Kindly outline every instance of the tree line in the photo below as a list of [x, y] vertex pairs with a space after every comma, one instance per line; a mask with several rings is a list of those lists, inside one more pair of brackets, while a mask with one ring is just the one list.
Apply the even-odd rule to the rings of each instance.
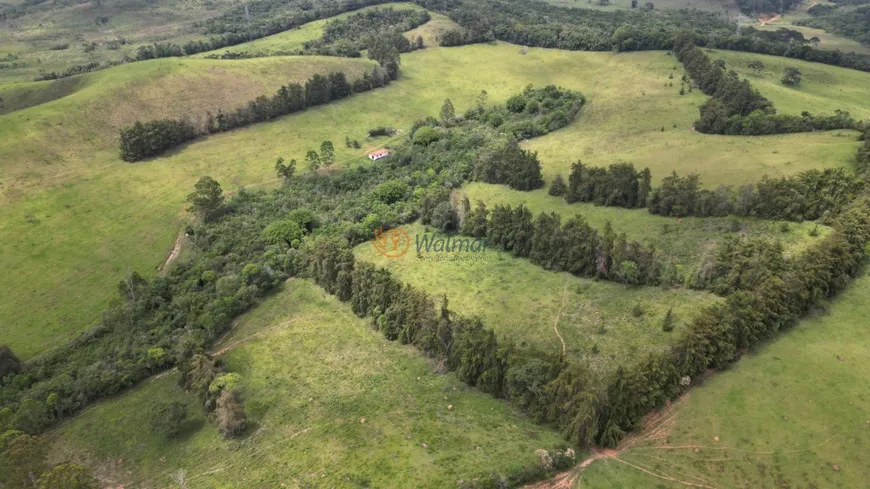
[[533, 0], [502, 0], [487, 2], [463, 0], [416, 0], [424, 7], [447, 15], [462, 27], [463, 31], [451, 31], [442, 35], [441, 45], [455, 45], [499, 40], [525, 46], [588, 51], [612, 51], [671, 50], [680, 36], [690, 33], [696, 38], [699, 46], [774, 55], [840, 66], [870, 72], [870, 56], [833, 50], [820, 49], [795, 30], [787, 37], [749, 27], [738, 28], [737, 24], [723, 19], [717, 14], [692, 10], [660, 10], [641, 12], [633, 10], [603, 11], [556, 6]]
[[398, 52], [405, 53], [422, 47], [422, 37], [412, 43], [402, 33], [413, 29], [431, 20], [430, 14], [424, 10], [395, 10], [391, 8], [380, 8], [358, 13], [348, 17], [330, 22], [325, 26], [323, 34], [320, 39], [304, 42], [301, 54], [312, 54], [351, 57], [360, 57], [362, 50], [373, 44], [375, 36], [390, 36], [390, 42]]
[[796, 21], [796, 25], [807, 26], [820, 29], [849, 38], [866, 45], [870, 44], [870, 0], [853, 0], [848, 2], [837, 2], [833, 5], [825, 4], [817, 4], [806, 11], [811, 17]]
[[[648, 168], [638, 171], [633, 164], [625, 162], [616, 163], [607, 168], [589, 167], [578, 161], [572, 165], [567, 186], [560, 175], [551, 184], [550, 194], [563, 197], [568, 203], [589, 202], [598, 205], [632, 208], [648, 208], [650, 213], [673, 217], [718, 217], [733, 215], [776, 220], [796, 221], [826, 219], [839, 212], [867, 189], [866, 178], [842, 168], [815, 169], [784, 177], [763, 176], [758, 182], [743, 185], [737, 188], [723, 185], [711, 190], [702, 188], [700, 176], [696, 174], [680, 176], [675, 172], [664, 178], [658, 187], [651, 187], [652, 175]], [[867, 166], [868, 145], [865, 141], [858, 153], [859, 170]]]
[[161, 119], [143, 123], [137, 120], [132, 126], [121, 128], [120, 133], [120, 156], [123, 161], [133, 162], [158, 155], [167, 150], [203, 135], [227, 131], [252, 124], [266, 121], [285, 115], [347, 97], [354, 93], [358, 93], [385, 86], [390, 80], [385, 71], [381, 67], [376, 67], [351, 83], [343, 72], [334, 72], [327, 75], [315, 74], [303, 84], [295, 83], [284, 85], [271, 97], [262, 96], [231, 112], [223, 112], [220, 108], [216, 114], [209, 112], [205, 115], [205, 123], [203, 128], [198, 128], [187, 119]]

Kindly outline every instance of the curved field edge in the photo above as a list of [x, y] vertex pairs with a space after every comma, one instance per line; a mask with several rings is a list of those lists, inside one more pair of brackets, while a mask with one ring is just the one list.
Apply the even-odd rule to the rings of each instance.
[[[504, 473], [541, 463], [534, 450], [549, 449], [565, 444], [555, 432], [532, 423], [505, 403], [465, 386], [451, 374], [434, 374], [435, 367], [412, 348], [388, 342], [341, 303], [308, 280], [288, 280], [283, 289], [237, 321], [236, 327], [217, 347], [230, 369], [244, 377], [244, 398], [250, 427], [239, 440], [223, 440], [214, 426], [204, 420], [194, 398], [177, 386], [177, 374], [163, 375], [119, 397], [96, 405], [53, 432], [52, 458], [78, 460], [90, 464], [105, 484], [136, 488], [169, 487], [182, 470], [189, 488], [272, 487], [323, 487], [442, 488], [490, 472]], [[151, 409], [156, 403], [170, 400], [186, 402], [191, 414], [180, 437], [168, 440], [148, 429]]]
[[682, 481], [724, 488], [795, 487], [839, 488], [863, 486], [870, 476], [864, 455], [870, 439], [870, 334], [865, 325], [869, 310], [866, 298], [870, 290], [870, 276], [866, 275], [857, 280], [823, 310], [800, 322], [793, 329], [757, 351], [743, 358], [727, 371], [717, 373], [696, 388], [677, 406], [661, 437], [641, 443], [619, 454], [621, 460], [604, 459], [589, 466], [575, 486], [587, 489], [613, 489], [625, 487], [687, 487], [674, 480], [661, 479], [663, 475]]
[[[509, 253], [487, 248], [479, 252], [436, 252], [416, 249], [418, 240], [445, 237], [420, 224], [403, 226], [412, 242], [409, 252], [398, 258], [388, 258], [381, 255], [371, 243], [362, 243], [353, 250], [357, 258], [389, 270], [401, 281], [424, 291], [432, 298], [447, 297], [450, 308], [465, 316], [478, 316], [501, 337], [509, 339], [521, 348], [557, 355], [562, 352], [571, 360], [584, 360], [597, 377], [647, 357], [651, 353], [665, 350], [677, 339], [698, 310], [721, 300], [715, 295], [701, 291], [652, 287], [628, 287], [616, 283], [583, 278], [544, 269], [524, 258], [517, 258]], [[669, 308], [675, 315], [674, 331], [662, 331], [663, 320]], [[467, 238], [453, 235], [453, 239]]]

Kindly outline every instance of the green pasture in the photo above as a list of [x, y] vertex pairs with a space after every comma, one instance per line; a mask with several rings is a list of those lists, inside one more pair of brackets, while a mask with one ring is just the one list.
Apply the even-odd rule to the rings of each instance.
[[[436, 366], [412, 348], [387, 341], [343, 304], [309, 281], [292, 280], [279, 292], [239, 320], [232, 332], [218, 346], [230, 370], [242, 376], [248, 428], [241, 437], [226, 441], [204, 417], [194, 397], [178, 387], [178, 373], [158, 377], [114, 399], [102, 402], [52, 432], [52, 458], [88, 463], [106, 486], [131, 489], [276, 487], [391, 488], [444, 488], [489, 472], [507, 473], [512, 469], [541, 463], [534, 450], [565, 446], [558, 433], [534, 424], [503, 402], [465, 386], [452, 375], [435, 373]], [[190, 415], [179, 437], [169, 439], [149, 428], [156, 404], [175, 400], [187, 403]]]
[[[447, 296], [450, 308], [460, 314], [479, 317], [500, 336], [513, 339], [520, 347], [532, 347], [555, 354], [565, 351], [569, 358], [585, 359], [595, 371], [612, 371], [618, 366], [645, 359], [649, 353], [666, 348], [683, 330], [686, 324], [700, 308], [719, 299], [711, 294], [681, 289], [668, 290], [655, 287], [629, 287], [611, 282], [580, 278], [569, 274], [547, 271], [525, 259], [492, 249], [476, 253], [457, 253], [417, 252], [414, 240], [425, 235], [440, 236], [419, 224], [403, 227], [413, 242], [407, 254], [397, 258], [388, 258], [380, 254], [370, 242], [361, 244], [354, 250], [358, 258], [390, 270], [402, 281], [423, 290], [435, 298]], [[662, 330], [663, 317], [671, 306], [677, 319], [675, 329], [669, 333]]]
[[[429, 48], [402, 56], [401, 78], [389, 86], [270, 122], [200, 139], [154, 159], [136, 164], [121, 163], [116, 149], [117, 125], [138, 118], [146, 119], [228, 108], [293, 79], [297, 63], [315, 63], [321, 70], [362, 68], [366, 60], [270, 58], [234, 61], [175, 59], [128, 65], [86, 75], [105, 84], [89, 83], [68, 96], [0, 116], [0, 129], [6, 137], [0, 143], [0, 241], [5, 293], [0, 301], [0, 338], [25, 359], [57, 344], [97, 322], [118, 281], [132, 269], [148, 275], [159, 268], [186, 220], [184, 199], [198, 178], [207, 174], [217, 179], [227, 191], [278, 183], [272, 170], [277, 157], [301, 159], [324, 140], [334, 141], [339, 164], [359, 164], [367, 151], [392, 143], [388, 140], [366, 138], [367, 128], [386, 125], [400, 129], [396, 142], [416, 119], [436, 114], [446, 98], [450, 98], [461, 114], [484, 89], [491, 104], [501, 103], [530, 83], [537, 85], [555, 84], [583, 91], [590, 101], [570, 127], [526, 145], [539, 150], [549, 179], [555, 168], [566, 168], [589, 147], [600, 159], [583, 156], [584, 162], [608, 165], [622, 153], [606, 153], [603, 144], [647, 157], [629, 159], [639, 166], [650, 165], [657, 179], [672, 169], [699, 172], [707, 184], [758, 179], [762, 173], [776, 174], [846, 164], [858, 145], [849, 132], [796, 135], [778, 150], [765, 146], [766, 138], [722, 137], [728, 149], [713, 166], [702, 165], [712, 155], [707, 143], [718, 138], [693, 133], [689, 127], [704, 96], [695, 92], [680, 97], [677, 61], [663, 52], [615, 54], [530, 49], [523, 55], [520, 46], [501, 43], [450, 48]], [[208, 78], [224, 69], [234, 71], [211, 86]], [[344, 147], [345, 137], [362, 142], [360, 150]], [[657, 144], [672, 147], [665, 156], [656, 157]], [[178, 78], [156, 75], [177, 66]], [[676, 73], [674, 87], [664, 87], [670, 73]], [[771, 163], [768, 152], [779, 151], [781, 158]], [[696, 144], [681, 147], [678, 142], [692, 137]], [[182, 81], [196, 79], [188, 90]], [[576, 145], [580, 154], [569, 154]], [[552, 155], [567, 151], [564, 158]]]
[[650, 435], [640, 437], [635, 444], [612, 457], [593, 462], [574, 486], [586, 489], [683, 488], [688, 483], [720, 488], [813, 488], [824, 489], [865, 487], [870, 475], [865, 453], [870, 443], [870, 333], [865, 324], [870, 311], [866, 297], [870, 292], [870, 276], [863, 276], [824, 310], [820, 310], [772, 342], [747, 355], [727, 371], [716, 373], [694, 389], [655, 423]]
[[[709, 53], [713, 59], [720, 58], [725, 60], [728, 66], [735, 69], [765, 96], [773, 102], [779, 113], [799, 115], [802, 111], [831, 114], [836, 110], [849, 111], [857, 120], [870, 119], [870, 73], [833, 66], [786, 58], [729, 51], [715, 50]], [[796, 67], [802, 72], [802, 80], [798, 86], [790, 87], [783, 85], [780, 80], [786, 67]], [[753, 60], [762, 62], [764, 69], [760, 70], [751, 69], [748, 65]]]

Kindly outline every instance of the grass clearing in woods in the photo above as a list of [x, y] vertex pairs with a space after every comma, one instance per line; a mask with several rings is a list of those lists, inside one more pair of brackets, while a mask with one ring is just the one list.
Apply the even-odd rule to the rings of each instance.
[[[385, 258], [369, 243], [362, 243], [355, 248], [356, 257], [392, 271], [402, 281], [423, 290], [437, 300], [446, 294], [451, 310], [466, 316], [477, 316], [500, 336], [512, 338], [520, 348], [531, 347], [556, 354], [561, 353], [563, 340], [568, 358], [585, 359], [598, 373], [612, 371], [618, 366], [646, 358], [648, 353], [666, 348], [683, 331], [683, 327], [700, 308], [720, 299], [710, 293], [681, 289], [668, 290], [657, 287], [630, 287], [607, 281], [598, 281], [545, 270], [526, 259], [493, 249], [480, 253], [460, 253], [475, 260], [439, 260], [450, 253], [423, 252], [419, 259], [413, 241], [410, 250], [400, 258]], [[677, 319], [674, 332], [663, 332], [662, 322], [669, 307], [673, 307]], [[414, 224], [403, 227], [413, 240], [427, 230], [423, 225]], [[636, 305], [642, 313], [638, 316], [632, 314]]]

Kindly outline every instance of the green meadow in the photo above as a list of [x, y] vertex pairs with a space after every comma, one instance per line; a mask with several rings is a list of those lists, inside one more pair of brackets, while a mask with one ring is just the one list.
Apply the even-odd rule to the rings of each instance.
[[[832, 114], [837, 110], [849, 111], [857, 120], [870, 119], [870, 73], [804, 61], [772, 56], [715, 50], [709, 54], [714, 58], [724, 59], [727, 65], [749, 80], [752, 85], [773, 102], [779, 113], [799, 115], [803, 111]], [[802, 80], [797, 87], [784, 86], [780, 81], [786, 67], [796, 67], [802, 72]], [[762, 70], [754, 70], [747, 65], [753, 60], [761, 61], [764, 66]]]
[[[160, 267], [186, 220], [184, 199], [198, 178], [210, 174], [230, 193], [244, 187], [278, 184], [272, 169], [277, 157], [300, 159], [323, 140], [334, 140], [339, 164], [358, 164], [367, 151], [390, 144], [390, 140], [366, 138], [367, 128], [384, 125], [407, 129], [416, 119], [435, 114], [448, 97], [461, 113], [485, 89], [490, 103], [501, 103], [530, 83], [537, 85], [556, 84], [582, 91], [590, 101], [571, 127], [525, 144], [540, 151], [547, 178], [582, 156], [585, 162], [606, 165], [620, 157], [651, 168], [656, 179], [672, 169], [699, 172], [708, 185], [758, 179], [759, 174], [779, 174], [845, 164], [858, 146], [849, 132], [753, 138], [705, 136], [692, 132], [689, 127], [704, 96], [695, 92], [680, 97], [677, 62], [664, 52], [600, 53], [530, 49], [523, 55], [519, 46], [501, 43], [450, 48], [431, 48], [404, 55], [400, 79], [387, 87], [266, 123], [203, 138], [151, 160], [135, 164], [121, 163], [116, 150], [117, 123], [232, 107], [256, 94], [268, 93], [295, 77], [305, 79], [313, 69], [362, 69], [367, 60], [272, 58], [231, 61], [175, 59], [136, 63], [86, 75], [85, 86], [68, 96], [0, 116], [0, 127], [7, 138], [0, 142], [2, 195], [0, 237], [5, 293], [0, 301], [0, 335], [21, 356], [28, 358], [95, 324], [122, 277], [131, 270], [150, 275]], [[217, 73], [230, 69], [233, 90], [205, 89], [210, 73]], [[720, 141], [728, 150], [716, 155], [704, 141]], [[344, 137], [361, 140], [361, 150], [344, 147]], [[676, 87], [665, 86], [671, 73], [676, 73]], [[158, 76], [177, 67], [178, 78]], [[142, 95], [122, 89], [134, 82]], [[169, 98], [168, 86], [186, 96]], [[186, 89], [182, 80], [201, 80]], [[645, 158], [631, 158], [626, 149]], [[679, 141], [695, 141], [684, 147]]]
[[[547, 271], [527, 260], [493, 249], [478, 253], [457, 253], [417, 252], [414, 242], [407, 254], [398, 258], [388, 258], [380, 254], [371, 243], [362, 243], [355, 249], [356, 257], [392, 271], [402, 281], [418, 288], [437, 298], [446, 296], [452, 310], [467, 316], [478, 316], [499, 335], [512, 339], [521, 347], [532, 346], [539, 350], [557, 354], [563, 351], [571, 358], [584, 359], [595, 371], [606, 372], [636, 360], [645, 359], [648, 353], [666, 348], [699, 309], [720, 299], [711, 294], [683, 289], [668, 290], [656, 287], [629, 287], [611, 282], [580, 278], [570, 274]], [[439, 236], [420, 224], [403, 227], [412, 240], [424, 235]], [[674, 331], [664, 333], [661, 322], [670, 307], [677, 319]]]
[[[387, 341], [365, 321], [356, 317], [347, 304], [342, 304], [308, 280], [291, 280], [277, 293], [239, 320], [233, 331], [216, 346], [229, 368], [243, 377], [248, 428], [241, 438], [226, 440], [203, 417], [194, 397], [178, 387], [178, 373], [162, 375], [121, 396], [98, 404], [52, 432], [52, 459], [87, 462], [106, 486], [138, 489], [176, 487], [217, 489], [246, 487], [423, 488], [441, 489], [490, 472], [503, 473], [541, 462], [534, 450], [565, 446], [559, 435], [528, 420], [503, 402], [469, 388], [450, 374], [434, 373], [436, 367], [414, 349]], [[151, 413], [157, 403], [174, 400], [188, 403], [190, 414], [179, 437], [169, 439], [150, 430]]]
[[870, 338], [865, 319], [870, 315], [867, 298], [870, 293], [870, 276], [865, 275], [853, 284], [824, 310], [820, 310], [769, 344], [746, 356], [727, 371], [716, 373], [693, 390], [655, 423], [650, 435], [640, 438], [630, 447], [609, 458], [593, 462], [574, 486], [586, 489], [673, 488], [686, 487], [685, 483], [699, 484], [703, 487], [738, 488], [863, 488], [870, 477], [870, 467], [866, 462], [866, 448], [870, 442], [870, 357], [867, 350]]
[[[231, 6], [233, 2], [226, 0], [197, 1], [193, 0], [113, 0], [82, 3], [60, 2], [40, 5], [10, 22], [0, 23], [0, 57], [8, 53], [18, 55], [24, 67], [0, 71], [0, 85], [9, 82], [34, 79], [40, 72], [62, 71], [74, 65], [120, 61], [126, 56], [134, 56], [138, 47], [156, 42], [171, 42], [182, 44], [194, 39], [204, 39], [208, 36], [188, 33], [197, 30], [190, 28], [194, 23], [216, 16]], [[122, 41], [115, 49], [109, 49], [108, 43]], [[91, 43], [97, 44], [92, 51], [84, 46]], [[106, 19], [104, 24], [96, 19]]]
[[[680, 96], [682, 69], [673, 57], [649, 53], [633, 53], [590, 58], [583, 69], [598, 73], [614, 72], [613, 63], [619, 63], [624, 79], [590, 78], [576, 84], [590, 99], [581, 116], [583, 122], [526, 143], [527, 148], [538, 152], [543, 164], [545, 179], [549, 182], [558, 172], [567, 177], [572, 163], [580, 160], [589, 165], [606, 166], [620, 160], [651, 169], [655, 183], [675, 170], [678, 174], [699, 173], [704, 186], [712, 188], [721, 184], [738, 185], [755, 181], [762, 175], [789, 175], [813, 168], [847, 166], [854, 160], [857, 132], [839, 131], [755, 137], [743, 137], [708, 135], [695, 132], [692, 126], [699, 114], [697, 108], [707, 97], [697, 89]], [[755, 87], [772, 100], [781, 113], [799, 113], [803, 110], [831, 114], [837, 109], [848, 110], [859, 119], [870, 116], [870, 73], [773, 57], [716, 50], [712, 56], [724, 58], [729, 65], [748, 77]], [[779, 84], [784, 66], [798, 65], [804, 72], [804, 82], [795, 91]], [[763, 60], [769, 67], [759, 76], [753, 76], [742, 69], [752, 59]]]

